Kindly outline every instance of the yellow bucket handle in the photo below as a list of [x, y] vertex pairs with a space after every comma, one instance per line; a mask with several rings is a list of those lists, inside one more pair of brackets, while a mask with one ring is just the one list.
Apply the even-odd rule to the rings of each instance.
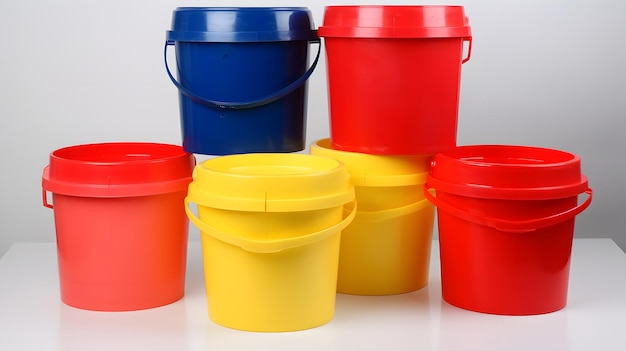
[[357, 216], [359, 220], [364, 220], [372, 222], [380, 222], [402, 216], [411, 214], [420, 210], [427, 207], [432, 206], [430, 202], [426, 199], [403, 206], [395, 208], [377, 211], [358, 211]]
[[322, 240], [331, 236], [342, 230], [350, 224], [354, 218], [356, 213], [356, 200], [345, 205], [344, 216], [347, 209], [350, 213], [339, 223], [323, 230], [305, 235], [289, 238], [270, 240], [255, 240], [247, 239], [231, 235], [213, 227], [200, 220], [189, 208], [190, 199], [185, 198], [185, 211], [191, 222], [199, 228], [201, 232], [208, 234], [219, 240], [232, 245], [240, 247], [245, 250], [258, 253], [273, 253], [288, 249], [306, 245]]

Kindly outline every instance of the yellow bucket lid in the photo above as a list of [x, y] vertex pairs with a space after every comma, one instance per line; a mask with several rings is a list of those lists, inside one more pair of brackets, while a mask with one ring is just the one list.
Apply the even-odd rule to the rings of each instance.
[[428, 173], [431, 159], [433, 155], [428, 154], [420, 155], [379, 155], [345, 151], [333, 149], [329, 138], [316, 141], [310, 145], [310, 154], [315, 155], [329, 157], [337, 160], [345, 164], [350, 174], [352, 183], [356, 186], [401, 186], [421, 184], [425, 184]]
[[354, 189], [350, 181], [350, 176], [344, 164], [336, 160], [324, 157], [304, 154], [272, 153], [251, 153], [222, 156], [207, 160], [197, 165], [193, 173], [193, 181], [189, 184], [188, 195], [189, 201], [208, 207], [231, 210], [263, 212], [285, 212], [321, 209], [344, 205], [355, 199]]

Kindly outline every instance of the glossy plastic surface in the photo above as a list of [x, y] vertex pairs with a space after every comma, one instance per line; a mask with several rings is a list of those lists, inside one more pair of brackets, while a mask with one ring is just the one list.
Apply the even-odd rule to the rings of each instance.
[[325, 8], [324, 23], [319, 29], [319, 35], [323, 37], [385, 38], [433, 38], [456, 37], [468, 38], [472, 36], [468, 18], [466, 17], [462, 6], [442, 6], [438, 5], [416, 6], [394, 6], [366, 5], [364, 6], [329, 6]]
[[[423, 30], [425, 25], [431, 24], [436, 27], [447, 23], [444, 19], [424, 23], [424, 8], [408, 6], [388, 7], [383, 6], [357, 7], [327, 7], [323, 25], [318, 31], [323, 38], [326, 50], [331, 143], [334, 149], [371, 154], [401, 155], [432, 154], [453, 149], [456, 145], [457, 126], [462, 62], [468, 61], [469, 57], [464, 58], [464, 43], [471, 40], [462, 7], [428, 7], [428, 11], [445, 13], [448, 9], [458, 13], [458, 24], [462, 23], [465, 32], [458, 35], [426, 36], [416, 34], [396, 36], [383, 32], [400, 33], [404, 30], [412, 31], [411, 22]], [[364, 31], [372, 35], [355, 35]]]
[[[77, 145], [59, 149], [51, 153], [49, 166], [44, 169], [42, 184], [44, 206], [54, 209], [61, 296], [64, 303], [81, 309], [105, 311], [124, 311], [151, 308], [171, 303], [181, 298], [184, 293], [188, 222], [184, 210], [183, 202], [195, 163], [194, 156], [175, 145], [151, 143], [128, 142]], [[46, 192], [52, 192], [53, 205], [48, 203]]]
[[[500, 145], [476, 145], [460, 147], [452, 151], [435, 155], [424, 191], [427, 198], [437, 206], [441, 263], [442, 294], [445, 301], [462, 308], [486, 313], [510, 315], [529, 315], [553, 312], [565, 307], [567, 300], [570, 255], [576, 215], [581, 213], [591, 204], [592, 192], [580, 170], [580, 160], [578, 156], [558, 150], [524, 146]], [[578, 205], [578, 195], [585, 192], [590, 196]]]
[[433, 155], [385, 155], [369, 154], [339, 150], [333, 147], [329, 138], [324, 138], [316, 141], [310, 145], [311, 154], [328, 157], [338, 160], [345, 164], [350, 174], [351, 182], [356, 186], [381, 187], [393, 187], [420, 184], [424, 184], [430, 167], [430, 161]]
[[184, 293], [186, 265], [188, 223], [184, 210], [183, 201], [186, 194], [185, 189], [174, 192], [143, 196], [110, 198], [80, 197], [53, 193], [55, 224], [61, 298], [65, 304], [81, 309], [104, 311], [128, 311], [152, 308], [172, 303], [183, 297]]
[[[508, 315], [530, 315], [554, 312], [566, 306], [567, 300], [570, 257], [575, 218], [570, 216], [556, 224], [524, 232], [505, 231], [471, 222], [439, 208], [437, 209], [441, 263], [442, 297], [446, 302], [464, 309], [486, 313]], [[438, 192], [438, 199], [458, 208], [483, 216], [489, 216], [511, 220], [526, 220], [544, 217], [576, 207], [576, 197], [553, 200], [519, 201], [482, 199], [459, 196]]]
[[172, 29], [167, 32], [167, 41], [208, 42], [260, 42], [271, 41], [316, 40], [317, 36], [310, 10], [303, 7], [179, 7], [173, 11], [172, 20]]
[[[341, 230], [351, 222], [355, 215], [354, 192], [345, 166], [333, 159], [318, 156], [299, 154], [247, 154], [223, 156], [207, 160], [197, 166], [185, 201], [188, 216], [201, 232], [209, 318], [218, 324], [235, 329], [271, 332], [301, 330], [315, 327], [330, 321], [334, 315]], [[197, 204], [197, 217], [189, 207], [190, 201]]]
[[[248, 223], [241, 223], [242, 218], [220, 209], [218, 214], [208, 208], [200, 208], [199, 219], [229, 236], [261, 235], [267, 231], [289, 233], [294, 240], [319, 232], [325, 233], [312, 242], [273, 252], [262, 252], [250, 251], [222, 240], [214, 231], [201, 228], [202, 245], [207, 304], [210, 319], [217, 324], [234, 329], [262, 332], [282, 332], [314, 328], [332, 320], [335, 308], [337, 273], [341, 227], [350, 222], [352, 217], [342, 217], [343, 206], [320, 211], [326, 212], [325, 219], [305, 214], [291, 213], [249, 213]], [[281, 246], [292, 246], [287, 239]], [[271, 216], [279, 216], [283, 219], [271, 220]], [[254, 248], [267, 245], [255, 243]]]
[[349, 175], [344, 164], [329, 158], [303, 154], [283, 154], [266, 153], [258, 154], [227, 155], [210, 159], [199, 164], [194, 170], [194, 180], [189, 186], [189, 200], [203, 206], [236, 211], [271, 212], [288, 212], [313, 210], [339, 206], [349, 202], [354, 198], [354, 188], [349, 182]]
[[539, 147], [508, 145], [471, 145], [458, 147], [454, 150], [435, 155], [428, 178], [429, 185], [438, 190], [465, 196], [518, 200], [544, 199], [575, 196], [587, 190], [588, 186], [587, 177], [581, 174], [581, 161], [578, 156], [564, 151]]
[[329, 139], [323, 139], [311, 144], [310, 154], [332, 158], [345, 164], [350, 174], [350, 180], [354, 184], [358, 209], [354, 220], [342, 231], [341, 238], [337, 291], [341, 293], [364, 295], [385, 295], [405, 293], [423, 288], [428, 284], [431, 243], [434, 214], [434, 208], [424, 197], [422, 190], [430, 162], [431, 155], [408, 155], [404, 156], [376, 155], [349, 152], [332, 149]]
[[308, 10], [303, 8], [223, 8], [201, 7], [197, 8], [179, 8], [173, 13], [172, 29], [168, 34], [165, 47], [174, 43], [176, 54], [178, 79], [168, 70], [172, 82], [178, 86], [183, 148], [189, 152], [211, 155], [222, 155], [259, 152], [296, 152], [305, 148], [307, 79], [313, 71], [317, 60], [308, 68], [310, 42], [319, 40], [313, 26], [312, 16]]
[[191, 174], [195, 164], [195, 159], [193, 155], [183, 150], [180, 146], [167, 144], [134, 142], [120, 142], [118, 143], [104, 143], [70, 146], [56, 150], [50, 154], [49, 164], [44, 170], [42, 178], [43, 190], [66, 195], [92, 197], [121, 197], [149, 195], [184, 190], [191, 181]]

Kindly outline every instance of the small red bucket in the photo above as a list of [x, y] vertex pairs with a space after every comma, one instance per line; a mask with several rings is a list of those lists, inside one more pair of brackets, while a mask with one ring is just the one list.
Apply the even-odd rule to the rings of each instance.
[[[324, 37], [327, 59], [327, 69], [330, 115], [331, 141], [332, 147], [337, 150], [375, 154], [431, 154], [451, 149], [456, 146], [458, 104], [460, 86], [461, 64], [470, 59], [472, 34], [462, 6], [372, 6], [328, 6], [325, 10], [323, 25], [318, 30], [319, 37]], [[467, 56], [463, 58], [464, 42], [469, 42]]]
[[[81, 309], [105, 311], [121, 311], [145, 309], [169, 304], [183, 297], [185, 281], [188, 223], [184, 208], [184, 201], [195, 164], [194, 156], [175, 145], [148, 143], [103, 143], [72, 146], [51, 152], [49, 165], [45, 167], [42, 178], [43, 205], [54, 210], [61, 298], [65, 304]], [[52, 204], [48, 202], [47, 192], [52, 192]]]
[[[508, 315], [529, 315], [547, 313], [561, 309], [566, 306], [570, 261], [575, 217], [590, 205], [592, 197], [587, 178], [581, 174], [579, 156], [557, 150], [525, 146], [480, 145], [459, 147], [453, 151], [436, 155], [433, 159], [425, 190], [426, 197], [437, 207], [441, 264], [442, 294], [445, 301], [460, 308], [486, 313]], [[584, 193], [588, 195], [585, 201], [578, 205], [578, 195]]]

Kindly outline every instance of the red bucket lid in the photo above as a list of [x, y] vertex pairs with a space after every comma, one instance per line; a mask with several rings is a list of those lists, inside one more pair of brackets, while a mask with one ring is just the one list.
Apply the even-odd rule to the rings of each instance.
[[437, 5], [415, 6], [392, 6], [367, 5], [363, 6], [326, 6], [323, 24], [318, 30], [318, 36], [323, 37], [385, 38], [436, 38], [459, 37], [466, 38], [471, 36], [471, 30], [469, 24], [469, 20], [465, 15], [463, 6], [445, 6]]
[[525, 146], [499, 145], [476, 145], [474, 146], [461, 146], [451, 151], [435, 155], [432, 161], [428, 179], [428, 185], [438, 191], [471, 197], [501, 199], [524, 200], [553, 199], [574, 196], [582, 193], [588, 189], [588, 180], [581, 172], [581, 159], [573, 154], [553, 149]]
[[192, 173], [196, 162], [193, 154], [186, 152], [179, 146], [166, 144], [133, 142], [121, 142], [78, 145], [59, 149], [50, 154], [50, 164], [43, 170], [42, 185], [46, 191], [59, 194], [88, 197], [122, 197], [151, 195], [185, 190], [192, 179]]

